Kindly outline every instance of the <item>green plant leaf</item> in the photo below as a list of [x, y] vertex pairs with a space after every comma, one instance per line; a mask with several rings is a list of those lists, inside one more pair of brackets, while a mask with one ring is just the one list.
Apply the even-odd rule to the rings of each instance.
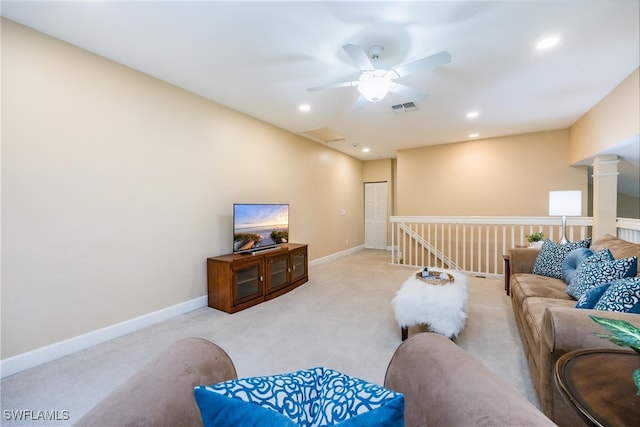
[[531, 243], [535, 242], [544, 240], [544, 236], [543, 232], [536, 232], [531, 234], [525, 235], [526, 240]]
[[612, 333], [614, 335], [602, 334], [594, 334], [594, 335], [612, 342], [617, 345], [631, 348], [640, 354], [640, 328], [638, 328], [626, 321], [617, 319], [609, 319], [590, 315], [590, 318]]
[[[605, 339], [610, 341], [617, 345], [624, 347], [630, 347], [628, 343], [628, 342], [623, 339], [620, 338], [615, 335], [607, 334], [594, 333], [593, 335], [597, 337]], [[635, 347], [631, 347], [631, 348], [639, 354], [640, 354], [640, 348]]]
[[636, 369], [633, 374], [633, 379], [635, 384], [637, 388], [637, 395], [640, 396], [640, 369]]

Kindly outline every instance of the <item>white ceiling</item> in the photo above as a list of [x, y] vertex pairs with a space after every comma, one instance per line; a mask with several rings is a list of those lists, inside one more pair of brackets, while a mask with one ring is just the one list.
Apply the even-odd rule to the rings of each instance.
[[[485, 2], [477, 1], [349, 2], [143, 1], [28, 2], [3, 0], [1, 15], [297, 134], [326, 127], [346, 138], [326, 145], [362, 160], [395, 157], [397, 149], [470, 140], [471, 132], [482, 138], [569, 127], [640, 65], [640, 2], [636, 0], [512, 1]], [[414, 100], [391, 94], [377, 104], [368, 104], [360, 111], [350, 110], [359, 94], [354, 86], [311, 93], [306, 88], [358, 78], [358, 68], [340, 46], [349, 43], [362, 45], [365, 50], [376, 44], [385, 47], [381, 60], [393, 66], [446, 50], [452, 55], [451, 63], [398, 80], [429, 94], [428, 100], [416, 101], [416, 111], [395, 113], [389, 106]], [[561, 37], [558, 45], [544, 52], [533, 48], [539, 39], [550, 35]], [[302, 114], [297, 107], [306, 102], [312, 110]], [[466, 119], [467, 111], [479, 111], [477, 119]]]

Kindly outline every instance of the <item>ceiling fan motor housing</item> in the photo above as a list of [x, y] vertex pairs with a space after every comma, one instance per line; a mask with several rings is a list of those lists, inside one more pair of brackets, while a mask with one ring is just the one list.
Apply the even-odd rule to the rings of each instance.
[[371, 60], [375, 61], [379, 59], [384, 49], [382, 46], [378, 45], [373, 45], [368, 51], [369, 56]]

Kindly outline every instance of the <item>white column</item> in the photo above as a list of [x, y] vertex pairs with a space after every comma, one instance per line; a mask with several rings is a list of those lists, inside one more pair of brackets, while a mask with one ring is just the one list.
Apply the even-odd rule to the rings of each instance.
[[602, 155], [594, 158], [593, 163], [593, 239], [597, 239], [605, 234], [610, 234], [615, 236], [617, 232], [616, 226], [617, 212], [617, 197], [618, 165], [619, 161], [617, 155]]

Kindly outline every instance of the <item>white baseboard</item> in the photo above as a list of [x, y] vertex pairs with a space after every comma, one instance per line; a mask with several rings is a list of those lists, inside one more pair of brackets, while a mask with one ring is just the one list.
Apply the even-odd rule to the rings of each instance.
[[87, 348], [130, 333], [185, 313], [207, 306], [209, 299], [206, 295], [125, 321], [72, 338], [1, 360], [0, 365], [0, 377], [5, 377]]
[[310, 267], [326, 263], [335, 260], [348, 254], [354, 253], [364, 249], [364, 245], [360, 245], [343, 251], [337, 252], [327, 256], [320, 258], [314, 260], [309, 262], [309, 267]]

